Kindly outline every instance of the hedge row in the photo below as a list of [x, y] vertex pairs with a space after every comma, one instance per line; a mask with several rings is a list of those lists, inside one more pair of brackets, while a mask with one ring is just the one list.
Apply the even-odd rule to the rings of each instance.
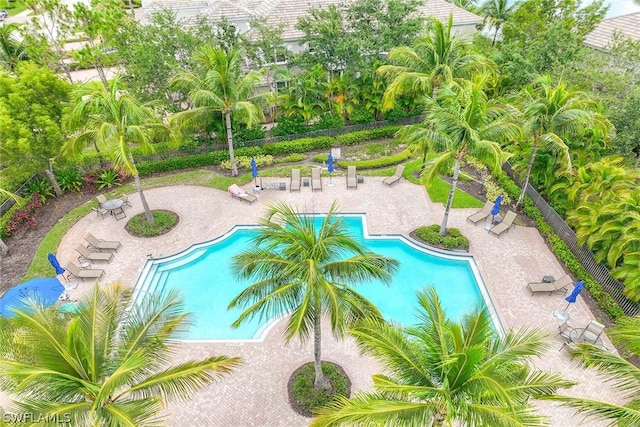
[[[523, 207], [524, 213], [535, 221], [539, 231], [551, 248], [558, 259], [562, 261], [566, 267], [572, 272], [574, 276], [584, 281], [586, 287], [589, 291], [590, 295], [596, 300], [600, 308], [610, 316], [614, 320], [624, 315], [623, 311], [612, 296], [603, 289], [601, 284], [591, 277], [591, 276], [572, 252], [568, 245], [558, 236], [555, 233], [553, 229], [546, 221], [541, 213], [535, 206], [533, 202], [529, 197], [525, 197]], [[498, 183], [509, 195], [514, 200], [518, 198], [521, 189], [505, 174], [501, 173], [498, 177]]]
[[346, 134], [338, 135], [335, 138], [339, 145], [347, 146], [366, 141], [370, 141], [378, 139], [384, 139], [393, 138], [395, 134], [402, 126], [387, 126], [381, 128], [359, 131]]
[[355, 166], [359, 169], [372, 169], [386, 167], [398, 164], [409, 159], [412, 155], [411, 150], [407, 149], [399, 153], [394, 155], [377, 158], [376, 159], [355, 161], [340, 161], [339, 164], [340, 167], [345, 168], [348, 166]]

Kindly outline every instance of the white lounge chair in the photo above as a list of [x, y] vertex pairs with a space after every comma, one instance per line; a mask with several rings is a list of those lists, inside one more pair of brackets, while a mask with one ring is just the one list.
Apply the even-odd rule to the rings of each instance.
[[231, 194], [232, 198], [237, 198], [241, 200], [249, 202], [251, 204], [259, 199], [254, 195], [249, 194], [247, 193], [241, 188], [236, 184], [232, 184], [228, 189], [228, 192]]
[[573, 279], [569, 275], [565, 275], [557, 280], [550, 282], [532, 282], [527, 285], [527, 288], [531, 291], [532, 295], [538, 292], [548, 292], [550, 296], [553, 292], [561, 292], [566, 294], [569, 285], [573, 284]]
[[489, 216], [494, 205], [494, 203], [488, 200], [485, 204], [481, 210], [467, 217], [467, 221], [469, 221], [475, 224], [483, 220], [486, 220]]
[[320, 176], [320, 172], [321, 172], [320, 168], [313, 168], [312, 170], [311, 185], [312, 191], [314, 191], [318, 190], [322, 191], [322, 181]]
[[121, 245], [121, 243], [117, 241], [107, 241], [97, 238], [90, 233], [86, 233], [85, 239], [89, 244], [93, 248], [99, 251], [116, 251]]
[[346, 178], [347, 188], [356, 188], [357, 190], [357, 177], [356, 166], [348, 166], [347, 169], [347, 174]]
[[391, 185], [397, 182], [402, 178], [405, 166], [403, 165], [398, 165], [393, 175], [384, 179], [383, 182], [384, 184]]
[[499, 237], [502, 233], [507, 232], [510, 228], [514, 226], [513, 222], [517, 215], [512, 211], [508, 211], [503, 221], [494, 227], [489, 230], [489, 232]]
[[291, 174], [290, 188], [290, 192], [295, 191], [300, 191], [301, 184], [301, 180], [300, 169], [292, 169]]

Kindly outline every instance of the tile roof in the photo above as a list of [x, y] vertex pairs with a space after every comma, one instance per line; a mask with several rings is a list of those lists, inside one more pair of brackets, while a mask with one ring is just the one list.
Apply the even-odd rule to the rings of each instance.
[[584, 44], [590, 47], [606, 50], [608, 45], [610, 44], [616, 31], [625, 36], [640, 42], [640, 12], [629, 14], [611, 18], [605, 19], [596, 27], [594, 31], [589, 34], [585, 37]]
[[[198, 8], [200, 13], [210, 17], [215, 20], [225, 17], [231, 22], [246, 21], [248, 17], [258, 17], [262, 16], [267, 18], [267, 24], [275, 25], [281, 23], [285, 25], [283, 36], [283, 40], [294, 40], [300, 38], [302, 33], [294, 27], [299, 17], [304, 16], [310, 8], [325, 8], [332, 4], [338, 5], [344, 3], [344, 0], [198, 0], [191, 1], [187, 0], [151, 0], [146, 8], [150, 11], [166, 8], [177, 11], [190, 11], [189, 15], [195, 16], [195, 12]], [[418, 8], [418, 12], [425, 16], [433, 16], [440, 20], [445, 21], [451, 13], [453, 17], [454, 26], [462, 25], [477, 24], [482, 22], [482, 18], [443, 0], [425, 0], [423, 5]]]

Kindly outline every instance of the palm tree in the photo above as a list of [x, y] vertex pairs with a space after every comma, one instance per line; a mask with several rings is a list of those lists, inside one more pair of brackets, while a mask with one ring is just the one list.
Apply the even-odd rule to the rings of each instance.
[[159, 132], [168, 133], [169, 129], [159, 121], [150, 105], [140, 103], [127, 92], [120, 78], [116, 77], [110, 81], [108, 89], [99, 82], [89, 82], [77, 88], [74, 94], [76, 103], [69, 117], [69, 126], [81, 129], [65, 144], [64, 151], [73, 154], [78, 154], [89, 144], [93, 144], [97, 147], [104, 144], [114, 152], [114, 164], [132, 175], [144, 209], [146, 220], [154, 223], [154, 218], [144, 195], [141, 182], [131, 149], [132, 144], [137, 144], [142, 150], [153, 151], [152, 138]]
[[269, 92], [257, 93], [257, 88], [262, 79], [262, 73], [254, 71], [244, 74], [242, 68], [242, 51], [237, 48], [232, 48], [228, 51], [218, 47], [204, 46], [195, 54], [194, 60], [200, 68], [199, 72], [182, 71], [178, 72], [171, 81], [171, 85], [174, 89], [185, 91], [193, 108], [174, 114], [169, 122], [177, 124], [179, 128], [192, 128], [202, 127], [211, 123], [218, 114], [222, 114], [225, 120], [226, 134], [233, 176], [238, 176], [238, 171], [234, 154], [232, 126], [232, 119], [244, 121], [250, 129], [264, 119], [262, 104], [269, 96]]
[[518, 102], [522, 107], [522, 117], [526, 131], [526, 142], [530, 143], [532, 149], [527, 166], [521, 193], [516, 205], [516, 209], [522, 204], [537, 153], [542, 148], [557, 153], [566, 166], [567, 170], [571, 170], [571, 159], [566, 140], [588, 132], [604, 137], [610, 133], [612, 126], [606, 118], [597, 112], [597, 104], [585, 93], [566, 87], [562, 82], [553, 87], [550, 75], [543, 75], [532, 84], [524, 89]]
[[[550, 396], [544, 398], [565, 402], [564, 405], [577, 409], [578, 413], [585, 415], [588, 420], [603, 420], [610, 421], [610, 425], [629, 426], [640, 425], [640, 369], [630, 361], [603, 348], [588, 344], [579, 344], [571, 351], [572, 357], [578, 359], [579, 364], [586, 368], [594, 368], [601, 373], [605, 382], [611, 385], [629, 400], [623, 405], [567, 396]], [[621, 353], [640, 356], [640, 317], [625, 317], [617, 320], [616, 326], [607, 333], [609, 337], [616, 341]]]
[[329, 100], [325, 92], [329, 75], [320, 65], [316, 65], [311, 69], [297, 74], [289, 83], [284, 95], [281, 98], [281, 108], [284, 114], [291, 116], [297, 114], [303, 117], [308, 126], [310, 121], [329, 109]]
[[388, 281], [398, 266], [397, 261], [368, 251], [350, 235], [341, 218], [336, 216], [335, 202], [320, 225], [316, 228], [312, 217], [301, 214], [285, 204], [273, 205], [262, 221], [258, 236], [253, 239], [254, 247], [234, 257], [233, 266], [239, 277], [258, 279], [230, 301], [229, 308], [247, 307], [234, 323], [234, 328], [255, 315], [272, 316], [291, 311], [285, 334], [287, 341], [297, 336], [306, 341], [313, 333], [316, 378], [313, 385], [317, 388], [329, 386], [321, 370], [321, 317], [328, 314], [333, 334], [343, 336], [345, 329], [359, 319], [370, 317], [381, 317], [378, 309], [363, 296], [354, 290], [351, 285], [377, 279]]
[[143, 305], [129, 306], [129, 291], [121, 285], [95, 286], [88, 297], [78, 305], [78, 313], [64, 317], [54, 308], [43, 308], [34, 303], [34, 310], [18, 311], [11, 340], [20, 347], [0, 346], [0, 385], [16, 396], [16, 404], [24, 413], [39, 414], [70, 414], [73, 426], [106, 425], [115, 426], [137, 426], [158, 425], [158, 415], [168, 401], [189, 399], [196, 392], [239, 365], [240, 359], [218, 355], [171, 365], [170, 360], [178, 348], [175, 337], [187, 329], [189, 316], [183, 313], [183, 304], [177, 292], [170, 292], [165, 295], [146, 298]]
[[4, 24], [0, 27], [0, 66], [11, 72], [13, 72], [20, 61], [29, 60], [28, 56], [22, 44], [14, 36], [18, 29], [18, 25], [14, 23]]
[[469, 77], [478, 71], [485, 69], [489, 66], [489, 61], [483, 56], [472, 51], [471, 46], [452, 33], [452, 20], [451, 15], [446, 25], [432, 17], [426, 35], [419, 39], [413, 47], [396, 47], [389, 52], [389, 60], [397, 65], [385, 65], [378, 68], [377, 72], [382, 76], [390, 80], [383, 98], [384, 108], [389, 109], [393, 108], [397, 98], [404, 95], [409, 96], [419, 96], [424, 95], [436, 98], [438, 89], [442, 84], [447, 84], [456, 79]]
[[446, 228], [450, 211], [458, 181], [461, 164], [466, 155], [471, 155], [489, 167], [494, 171], [498, 170], [507, 157], [497, 142], [516, 139], [520, 132], [519, 127], [509, 120], [503, 109], [493, 100], [488, 100], [482, 89], [484, 82], [484, 76], [476, 76], [474, 82], [465, 81], [458, 85], [443, 86], [437, 99], [425, 98], [428, 114], [423, 124], [407, 127], [400, 132], [400, 137], [411, 143], [418, 143], [426, 147], [422, 150], [441, 153], [430, 162], [430, 166], [426, 171], [426, 183], [431, 182], [438, 172], [450, 172], [453, 165], [452, 181], [439, 234], [446, 235]]
[[484, 18], [484, 24], [488, 24], [490, 29], [494, 28], [494, 34], [492, 40], [492, 46], [495, 45], [496, 38], [503, 24], [508, 21], [515, 11], [519, 6], [519, 2], [512, 3], [508, 0], [487, 0], [481, 7], [479, 12]]
[[528, 360], [539, 356], [548, 348], [544, 335], [537, 331], [510, 332], [503, 337], [497, 337], [485, 308], [477, 309], [458, 323], [446, 317], [435, 289], [431, 288], [418, 294], [420, 308], [418, 324], [414, 327], [404, 327], [373, 320], [356, 325], [350, 332], [355, 338], [362, 352], [372, 355], [390, 375], [373, 375], [374, 393], [361, 392], [351, 399], [343, 397], [323, 408], [311, 423], [312, 427], [348, 425], [392, 425], [441, 426], [445, 425], [530, 426], [544, 425], [544, 418], [534, 413], [535, 407], [528, 399], [555, 393], [558, 388], [574, 385], [556, 373], [548, 373], [532, 368]]

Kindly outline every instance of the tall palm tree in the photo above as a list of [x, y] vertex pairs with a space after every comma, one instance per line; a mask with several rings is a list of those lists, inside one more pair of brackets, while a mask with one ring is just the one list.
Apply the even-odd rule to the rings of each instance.
[[516, 209], [522, 205], [526, 189], [528, 185], [536, 156], [540, 149], [545, 149], [557, 153], [561, 162], [565, 164], [567, 170], [571, 170], [571, 156], [566, 142], [568, 138], [591, 132], [606, 138], [611, 131], [612, 126], [606, 118], [597, 112], [597, 104], [585, 93], [566, 87], [563, 83], [553, 86], [551, 76], [547, 74], [540, 77], [531, 85], [525, 88], [516, 102], [522, 107], [522, 118], [526, 132], [525, 142], [529, 143], [531, 147], [531, 152], [527, 166], [521, 193], [516, 205]]
[[448, 23], [444, 24], [432, 17], [426, 35], [420, 38], [413, 47], [400, 46], [392, 49], [389, 54], [389, 59], [393, 65], [384, 65], [378, 68], [377, 72], [382, 76], [390, 80], [383, 97], [383, 105], [385, 109], [391, 109], [395, 104], [397, 98], [401, 96], [417, 96], [424, 95], [436, 98], [439, 86], [449, 83], [455, 79], [469, 77], [476, 72], [489, 68], [489, 61], [483, 56], [473, 51], [469, 45], [452, 32], [452, 18], [449, 17]]
[[256, 90], [262, 79], [262, 72], [252, 71], [245, 74], [242, 69], [242, 51], [237, 48], [231, 48], [228, 52], [221, 48], [210, 46], [203, 46], [195, 55], [194, 59], [199, 68], [198, 72], [182, 71], [178, 72], [171, 81], [171, 85], [174, 89], [185, 91], [189, 100], [193, 107], [187, 110], [174, 114], [169, 122], [177, 124], [179, 128], [188, 129], [202, 127], [211, 123], [219, 112], [223, 115], [225, 122], [226, 134], [231, 164], [232, 175], [237, 177], [238, 171], [234, 154], [232, 123], [232, 119], [245, 122], [250, 129], [264, 119], [262, 105], [269, 96], [267, 92], [260, 93]]
[[548, 373], [532, 368], [529, 359], [541, 355], [547, 348], [544, 335], [537, 331], [510, 332], [503, 337], [496, 336], [486, 309], [477, 309], [458, 323], [446, 317], [435, 289], [431, 288], [418, 294], [420, 308], [418, 324], [414, 327], [404, 327], [373, 320], [356, 325], [350, 332], [355, 338], [361, 350], [377, 359], [390, 375], [373, 375], [375, 392], [367, 393], [361, 392], [351, 399], [341, 398], [325, 407], [311, 423], [312, 427], [348, 425], [392, 425], [441, 426], [445, 425], [530, 426], [544, 425], [544, 418], [536, 414], [529, 398], [555, 393], [558, 388], [574, 385], [556, 373]]
[[262, 221], [258, 236], [253, 239], [254, 247], [234, 257], [233, 268], [240, 277], [258, 279], [230, 301], [229, 307], [247, 307], [233, 325], [237, 327], [244, 321], [256, 315], [272, 316], [291, 311], [285, 334], [287, 341], [297, 336], [306, 341], [312, 334], [314, 341], [315, 379], [314, 384], [316, 388], [329, 386], [321, 370], [321, 321], [323, 314], [330, 318], [332, 333], [342, 337], [346, 328], [359, 319], [367, 317], [381, 317], [378, 309], [363, 296], [353, 289], [352, 285], [376, 279], [388, 281], [398, 266], [397, 261], [368, 251], [350, 235], [341, 218], [336, 216], [337, 207], [335, 202], [320, 225], [316, 228], [312, 217], [301, 214], [286, 204], [273, 205]]
[[488, 24], [490, 29], [493, 28], [494, 32], [492, 40], [492, 46], [494, 45], [499, 32], [504, 23], [508, 21], [515, 11], [519, 6], [519, 2], [512, 3], [508, 0], [488, 0], [483, 3], [479, 11], [484, 18], [484, 24]]
[[444, 236], [453, 199], [459, 178], [460, 167], [465, 156], [469, 155], [477, 159], [494, 171], [498, 170], [507, 157], [500, 147], [499, 142], [518, 138], [520, 131], [519, 127], [510, 121], [504, 110], [493, 100], [488, 99], [482, 89], [484, 82], [484, 76], [476, 76], [473, 82], [465, 81], [458, 85], [442, 86], [437, 99], [426, 97], [426, 103], [428, 114], [424, 122], [420, 125], [407, 127], [400, 132], [400, 137], [411, 143], [419, 143], [425, 147], [423, 151], [441, 153], [430, 162], [430, 167], [425, 171], [427, 184], [440, 172], [449, 173], [453, 166], [452, 182], [445, 207], [445, 212], [439, 233]]
[[0, 386], [16, 396], [16, 404], [24, 413], [41, 414], [70, 414], [70, 425], [79, 426], [135, 426], [158, 425], [159, 413], [168, 401], [189, 399], [196, 392], [239, 365], [240, 359], [214, 355], [201, 360], [191, 360], [177, 364], [169, 363], [178, 348], [175, 337], [187, 329], [189, 316], [183, 312], [184, 306], [178, 294], [174, 292], [145, 299], [143, 305], [129, 307], [129, 291], [121, 285], [96, 286], [86, 299], [79, 304], [77, 313], [64, 318], [55, 308], [43, 308], [34, 303], [35, 313], [29, 310], [17, 312], [12, 342], [20, 344], [18, 348], [0, 345]]
[[3, 24], [0, 28], [0, 66], [10, 72], [14, 71], [17, 65], [20, 61], [29, 60], [28, 56], [21, 42], [18, 41], [14, 35], [18, 30], [18, 25], [14, 23], [7, 24]]
[[89, 144], [94, 144], [96, 148], [102, 144], [113, 152], [114, 164], [132, 175], [148, 222], [154, 222], [154, 218], [144, 195], [141, 182], [131, 149], [133, 144], [137, 144], [142, 150], [153, 151], [152, 138], [160, 132], [169, 134], [169, 128], [159, 120], [150, 105], [140, 103], [127, 92], [120, 78], [116, 77], [110, 81], [108, 89], [99, 82], [89, 82], [77, 88], [74, 93], [76, 103], [69, 116], [69, 127], [79, 129], [75, 135], [65, 144], [64, 151], [73, 154], [78, 154]]
[[[588, 344], [579, 344], [571, 352], [573, 358], [577, 359], [580, 365], [586, 368], [593, 368], [600, 372], [604, 381], [612, 386], [629, 400], [623, 405], [567, 396], [550, 396], [545, 398], [564, 402], [564, 405], [577, 409], [578, 413], [585, 415], [587, 420], [600, 420], [611, 421], [609, 425], [630, 426], [640, 425], [640, 369], [629, 360], [600, 347]], [[608, 336], [616, 341], [623, 354], [631, 354], [635, 356], [640, 356], [640, 317], [628, 317], [617, 320], [615, 327], [607, 332]]]

